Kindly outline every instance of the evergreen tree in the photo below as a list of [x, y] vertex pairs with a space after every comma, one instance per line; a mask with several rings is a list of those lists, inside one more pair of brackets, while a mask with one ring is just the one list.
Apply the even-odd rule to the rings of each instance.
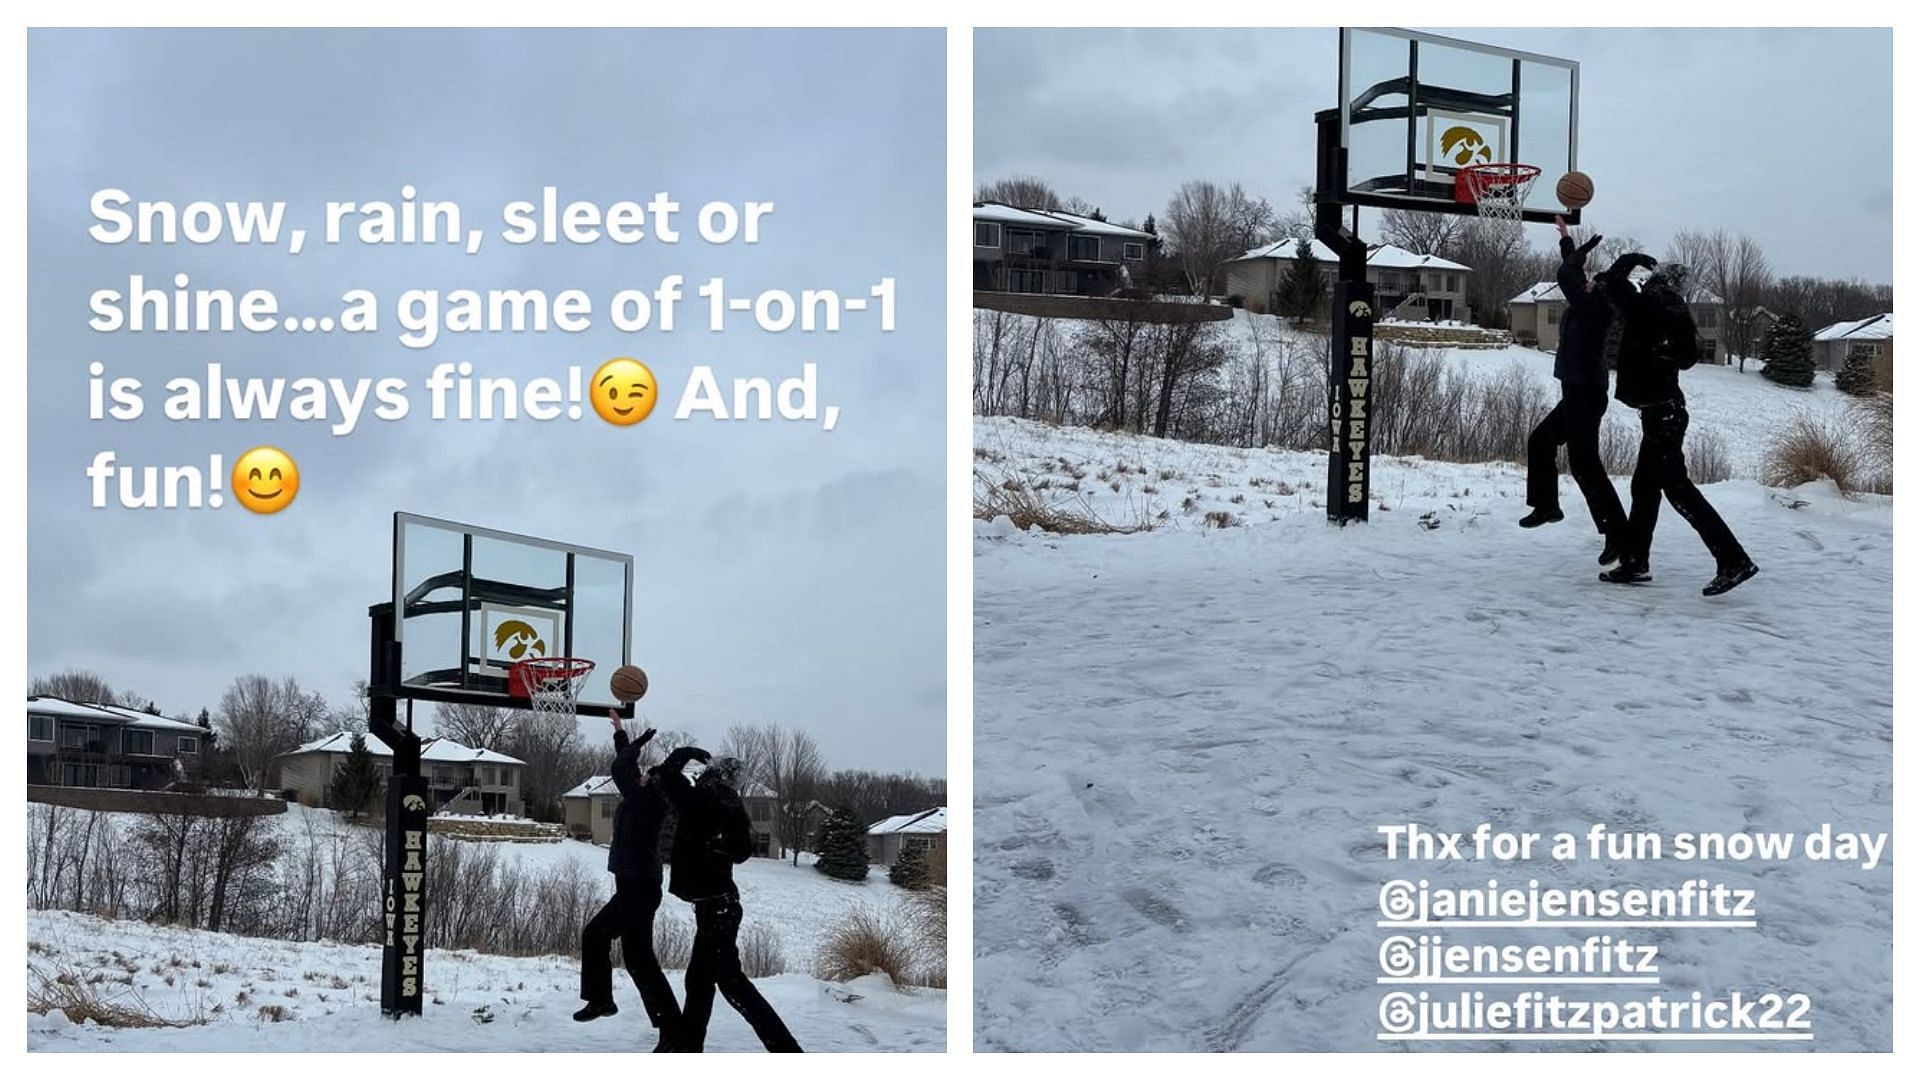
[[1878, 373], [1874, 369], [1872, 353], [1864, 343], [1856, 343], [1850, 347], [1845, 363], [1835, 377], [1835, 386], [1844, 392], [1858, 396], [1868, 396], [1881, 390]]
[[893, 865], [889, 869], [889, 881], [897, 887], [912, 890], [923, 889], [928, 883], [928, 875], [925, 857], [921, 849], [916, 848], [903, 848]]
[[1296, 320], [1312, 319], [1327, 303], [1326, 285], [1314, 256], [1310, 241], [1303, 238], [1295, 244], [1293, 259], [1277, 290], [1280, 313]]
[[1767, 333], [1762, 352], [1765, 363], [1760, 374], [1772, 381], [1789, 386], [1804, 388], [1813, 385], [1815, 372], [1811, 335], [1796, 316], [1784, 315], [1773, 323]]
[[849, 810], [837, 809], [830, 813], [820, 830], [819, 852], [816, 867], [820, 872], [841, 880], [864, 881], [870, 869], [865, 829]]
[[1156, 222], [1153, 214], [1149, 213], [1146, 217], [1142, 225], [1142, 231], [1150, 235], [1158, 236]]
[[349, 752], [344, 762], [336, 768], [333, 778], [327, 789], [327, 802], [332, 808], [357, 816], [363, 812], [380, 786], [380, 775], [372, 754], [368, 751], [364, 735], [356, 733], [352, 736]]

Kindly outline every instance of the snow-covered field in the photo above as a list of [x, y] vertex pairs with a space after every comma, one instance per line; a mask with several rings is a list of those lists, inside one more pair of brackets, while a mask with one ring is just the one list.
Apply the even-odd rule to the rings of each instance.
[[[103, 982], [110, 994], [138, 994], [154, 1012], [173, 1019], [205, 1019], [205, 1024], [177, 1029], [116, 1030], [65, 1024], [61, 1018], [28, 1016], [30, 1050], [358, 1050], [629, 1051], [650, 1030], [632, 982], [616, 970], [617, 1017], [581, 1026], [570, 1019], [579, 1006], [578, 962], [566, 957], [500, 957], [463, 950], [430, 950], [426, 963], [429, 1004], [422, 1019], [378, 1024], [379, 949], [373, 946], [282, 941], [175, 929], [48, 910], [28, 913], [29, 987], [35, 970], [131, 977], [131, 983]], [[864, 885], [836, 881], [817, 872], [804, 854], [798, 868], [783, 860], [753, 859], [735, 868], [748, 923], [764, 923], [777, 934], [789, 971], [756, 982], [808, 1050], [943, 1050], [945, 1045], [945, 993], [938, 990], [897, 991], [884, 977], [843, 984], [821, 982], [806, 974], [823, 934], [854, 904], [888, 910], [903, 896], [878, 868]], [[435, 835], [429, 843], [487, 850], [536, 872], [575, 862], [612, 891], [605, 848], [571, 838], [549, 843], [479, 843]], [[329, 811], [294, 806], [275, 820], [293, 842], [353, 828]], [[723, 1002], [716, 1008], [709, 1050], [758, 1050], [752, 1031]], [[691, 925], [690, 908], [669, 896], [660, 913]], [[267, 1004], [287, 1010], [279, 1022], [260, 1015]], [[484, 1006], [493, 1019], [476, 1016]]]
[[[1004, 420], [975, 422], [980, 482], [1014, 478], [1115, 524], [1156, 526], [1134, 535], [1049, 536], [975, 524], [976, 1047], [985, 1050], [1369, 1050], [1410, 1045], [1378, 1042], [1380, 885], [1401, 874], [1446, 884], [1669, 885], [1700, 875], [1758, 890], [1758, 929], [1652, 928], [1666, 992], [1801, 991], [1812, 996], [1815, 1041], [1761, 1047], [1866, 1051], [1890, 1048], [1891, 872], [1813, 863], [1529, 863], [1519, 867], [1387, 863], [1376, 825], [1579, 831], [1598, 821], [1624, 831], [1890, 829], [1892, 501], [1806, 487], [1778, 493], [1741, 478], [1704, 489], [1754, 556], [1761, 575], [1723, 598], [1701, 597], [1713, 561], [1672, 509], [1663, 510], [1649, 586], [1617, 587], [1596, 581], [1598, 542], [1576, 491], [1564, 480], [1567, 523], [1524, 531], [1521, 469], [1376, 458], [1373, 521], [1341, 530], [1325, 523], [1323, 456], [1207, 447]], [[1696, 417], [1736, 451], [1762, 443], [1771, 417], [1828, 396], [1787, 391], [1729, 369], [1698, 369], [1685, 379]], [[1559, 943], [1584, 935], [1565, 929], [1448, 934], [1453, 942]], [[1458, 351], [1459, 364], [1550, 363], [1541, 353]], [[1516, 1049], [1729, 1045], [1585, 1041], [1509, 1044]], [[1410, 1044], [1415, 1048], [1490, 1048], [1490, 1042]]]

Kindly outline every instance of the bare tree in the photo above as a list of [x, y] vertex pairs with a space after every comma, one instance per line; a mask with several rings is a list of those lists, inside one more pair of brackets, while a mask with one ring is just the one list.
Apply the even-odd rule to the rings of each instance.
[[522, 791], [530, 816], [538, 820], [558, 820], [560, 815], [559, 796], [582, 778], [574, 773], [582, 760], [578, 753], [582, 744], [577, 718], [571, 714], [555, 715], [531, 711], [514, 713], [516, 720], [505, 740], [504, 752], [525, 762], [522, 772]]
[[[307, 695], [291, 677], [278, 682], [264, 675], [252, 674], [237, 677], [223, 694], [215, 726], [222, 747], [231, 752], [244, 784], [263, 793], [275, 759], [279, 754], [296, 748], [307, 735], [317, 695]], [[318, 703], [324, 716], [324, 700]]]
[[1252, 197], [1236, 182], [1227, 191], [1228, 227], [1236, 255], [1270, 243], [1280, 236], [1278, 217], [1268, 199]]
[[1235, 249], [1238, 239], [1234, 226], [1234, 209], [1229, 191], [1210, 181], [1195, 180], [1184, 183], [1170, 200], [1162, 221], [1162, 228], [1187, 278], [1192, 295], [1203, 296], [1211, 292], [1221, 265], [1246, 249]]
[[1016, 175], [981, 184], [976, 188], [976, 201], [991, 201], [1024, 208], [1063, 208], [1066, 201], [1044, 179], [1029, 175]]
[[1772, 282], [1771, 266], [1758, 241], [1746, 234], [1732, 234], [1717, 229], [1706, 241], [1708, 265], [1697, 270], [1724, 306], [1725, 344], [1739, 359], [1739, 370], [1744, 371], [1746, 358], [1754, 352], [1763, 326], [1759, 312]]
[[1379, 227], [1380, 239], [1419, 254], [1441, 254], [1452, 248], [1456, 242], [1464, 219], [1460, 215], [1390, 209], [1382, 211]]
[[521, 712], [501, 706], [480, 705], [471, 703], [438, 703], [435, 708], [434, 731], [438, 735], [474, 748], [497, 749], [506, 741]]
[[744, 774], [775, 792], [775, 829], [784, 854], [791, 854], [797, 866], [798, 853], [806, 842], [807, 821], [824, 772], [824, 760], [813, 737], [802, 729], [772, 724], [730, 726], [726, 735], [723, 752], [742, 760]]
[[120, 699], [104, 677], [94, 672], [76, 668], [32, 679], [28, 691], [29, 696], [47, 695], [81, 703], [120, 704]]
[[1687, 267], [1688, 271], [1684, 277], [1684, 298], [1690, 303], [1701, 302], [1710, 291], [1710, 281], [1716, 274], [1716, 247], [1710, 233], [1683, 230], [1672, 236], [1664, 256], [1665, 263], [1677, 263]]

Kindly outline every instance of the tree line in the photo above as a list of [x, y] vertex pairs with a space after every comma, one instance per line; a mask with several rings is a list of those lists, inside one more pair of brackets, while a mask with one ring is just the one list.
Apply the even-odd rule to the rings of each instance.
[[[1811, 329], [1892, 310], [1892, 286], [1863, 280], [1777, 273], [1759, 240], [1741, 231], [1681, 230], [1660, 250], [1629, 235], [1607, 235], [1588, 263], [1603, 268], [1619, 254], [1641, 250], [1686, 267], [1691, 301], [1712, 293], [1724, 303], [1727, 317], [1720, 335], [1743, 368], [1745, 359], [1757, 354], [1772, 318], [1789, 314]], [[1224, 296], [1226, 264], [1248, 251], [1284, 240], [1307, 240], [1313, 236], [1312, 188], [1299, 188], [1279, 206], [1236, 183], [1197, 179], [1180, 184], [1157, 216], [1124, 217], [1118, 222], [1161, 237], [1133, 281], [1150, 292]], [[1552, 280], [1560, 261], [1556, 239], [1546, 247], [1532, 246], [1522, 234], [1488, 226], [1476, 217], [1385, 209], [1378, 215], [1373, 240], [1452, 260], [1472, 268], [1465, 281], [1468, 302], [1478, 325], [1504, 329], [1508, 324], [1507, 301], [1535, 283]], [[975, 198], [1029, 208], [1059, 209], [1107, 220], [1100, 208], [1079, 196], [1063, 196], [1042, 177], [1014, 176], [978, 185]], [[1315, 297], [1290, 290], [1282, 306], [1309, 309]], [[1583, 243], [1593, 231], [1580, 229], [1575, 240]]]
[[[803, 729], [775, 724], [736, 724], [702, 743], [709, 749], [740, 758], [753, 780], [778, 794], [775, 828], [785, 854], [796, 856], [811, 840], [809, 825], [826, 808], [845, 809], [869, 823], [897, 814], [921, 811], [945, 803], [945, 782], [912, 774], [830, 769], [814, 737]], [[336, 704], [292, 678], [251, 674], [239, 676], [225, 689], [216, 710], [201, 709], [198, 722], [207, 732], [207, 746], [189, 767], [189, 779], [206, 786], [267, 792], [276, 781], [276, 760], [283, 754], [332, 732], [345, 731], [359, 739], [366, 735], [369, 700], [365, 681], [356, 681], [347, 700]], [[439, 703], [432, 715], [432, 733], [472, 747], [494, 750], [522, 760], [521, 792], [528, 816], [541, 821], [563, 821], [562, 795], [589, 777], [609, 772], [613, 752], [609, 742], [586, 739], [576, 718], [496, 706]], [[149, 699], [117, 690], [99, 673], [75, 669], [33, 679], [28, 691], [76, 701], [139, 707], [158, 715], [161, 710]], [[329, 786], [329, 803], [352, 813], [364, 808], [376, 792], [370, 759], [363, 751], [350, 753]], [[675, 747], [696, 742], [693, 733], [664, 729], [644, 748], [644, 765], [656, 764]]]

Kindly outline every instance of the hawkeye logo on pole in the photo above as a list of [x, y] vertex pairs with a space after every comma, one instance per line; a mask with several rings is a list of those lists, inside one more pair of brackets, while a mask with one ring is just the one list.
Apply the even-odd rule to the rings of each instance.
[[1371, 378], [1373, 287], [1364, 281], [1337, 281], [1332, 332], [1333, 366], [1329, 397], [1329, 434], [1330, 442], [1327, 509], [1330, 522], [1367, 521], [1370, 483], [1369, 411]]

